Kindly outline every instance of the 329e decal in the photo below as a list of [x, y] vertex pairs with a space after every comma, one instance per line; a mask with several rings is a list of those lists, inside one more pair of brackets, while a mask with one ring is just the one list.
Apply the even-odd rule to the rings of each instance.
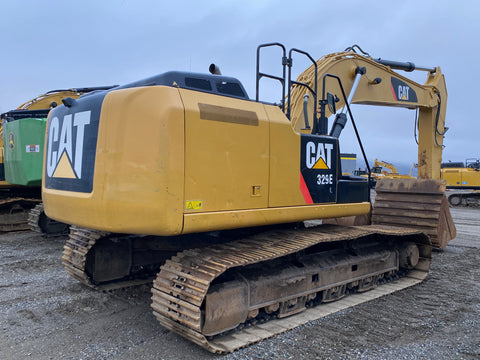
[[306, 203], [330, 203], [336, 201], [337, 177], [336, 171], [337, 165], [338, 144], [337, 140], [330, 137], [301, 134], [301, 172], [300, 187]]

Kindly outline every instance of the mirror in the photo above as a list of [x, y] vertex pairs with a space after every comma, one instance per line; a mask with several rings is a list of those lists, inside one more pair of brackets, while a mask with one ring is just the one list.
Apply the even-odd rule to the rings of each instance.
[[331, 113], [332, 114], [336, 114], [336, 104], [335, 106], [336, 101], [335, 96], [329, 92], [327, 94], [327, 101], [329, 109]]

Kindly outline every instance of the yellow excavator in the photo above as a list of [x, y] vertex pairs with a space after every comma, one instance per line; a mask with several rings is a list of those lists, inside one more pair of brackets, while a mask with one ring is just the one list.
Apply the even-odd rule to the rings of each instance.
[[[408, 175], [404, 174], [400, 174], [397, 169], [393, 164], [375, 159], [374, 164], [372, 171], [375, 169], [378, 169], [377, 172], [382, 174], [388, 178], [413, 178], [412, 175], [413, 169], [415, 165], [413, 165]], [[388, 170], [383, 170], [386, 169]]]
[[[292, 48], [288, 53], [281, 43], [269, 43], [257, 48], [256, 99], [249, 98], [239, 79], [221, 75], [217, 65], [210, 65], [210, 74], [173, 71], [105, 91], [63, 100], [63, 105], [52, 110], [48, 117], [42, 193], [47, 216], [72, 225], [61, 260], [69, 274], [91, 288], [108, 289], [153, 280], [152, 311], [162, 326], [215, 353], [231, 352], [346, 307], [419, 283], [427, 276], [430, 267], [432, 246], [443, 248], [456, 234], [444, 193], [445, 183], [439, 180], [447, 96], [444, 77], [439, 67], [423, 68], [428, 78], [422, 86], [392, 70], [415, 70], [414, 64], [375, 59], [352, 48], [314, 60], [307, 52]], [[341, 129], [350, 121], [361, 143], [350, 104], [395, 106], [419, 110], [419, 179], [391, 179], [378, 182], [374, 211], [371, 207], [368, 179], [342, 175], [340, 157]], [[267, 80], [280, 82], [282, 90], [280, 104], [264, 103], [259, 98], [259, 84]], [[261, 71], [260, 56], [266, 47], [279, 50], [281, 76]], [[291, 78], [293, 57], [304, 56], [313, 63], [296, 81]], [[335, 224], [319, 224], [318, 218]], [[329, 127], [328, 117], [336, 117]]]
[[442, 163], [441, 168], [441, 176], [447, 183], [447, 196], [450, 206], [455, 207], [467, 206], [474, 207], [480, 206], [480, 159], [474, 158], [470, 158], [463, 162], [450, 162]]
[[417, 166], [414, 162], [408, 175], [404, 174], [399, 174], [398, 170], [393, 164], [375, 159], [373, 167], [370, 170], [370, 174], [368, 171], [360, 169], [353, 171], [354, 175], [361, 176], [366, 178], [370, 177], [371, 179], [370, 183], [372, 188], [375, 188], [376, 183], [378, 179], [411, 179], [415, 178], [412, 175], [413, 169], [417, 167]]
[[49, 234], [62, 232], [66, 229], [66, 225], [53, 221], [45, 216], [41, 202], [41, 180], [42, 172], [44, 135], [47, 116], [50, 110], [60, 104], [63, 98], [76, 98], [85, 93], [97, 90], [105, 90], [112, 87], [97, 87], [56, 90], [50, 91], [24, 103], [14, 110], [1, 114], [0, 135], [0, 232], [32, 229]]

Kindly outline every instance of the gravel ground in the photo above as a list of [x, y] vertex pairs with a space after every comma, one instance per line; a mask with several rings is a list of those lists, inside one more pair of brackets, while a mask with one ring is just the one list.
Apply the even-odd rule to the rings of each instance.
[[60, 258], [65, 238], [45, 238], [29, 232], [12, 233], [0, 235], [0, 359], [266, 359], [313, 359], [480, 359], [480, 270], [478, 263], [480, 256], [480, 209], [468, 209], [453, 209], [452, 214], [457, 225], [457, 236], [444, 251], [434, 251], [431, 271], [427, 279], [419, 285], [337, 313], [237, 352], [223, 356], [213, 355], [161, 327], [156, 321], [150, 310], [150, 291], [147, 285], [105, 292], [97, 292], [83, 286], [69, 277], [63, 269]]

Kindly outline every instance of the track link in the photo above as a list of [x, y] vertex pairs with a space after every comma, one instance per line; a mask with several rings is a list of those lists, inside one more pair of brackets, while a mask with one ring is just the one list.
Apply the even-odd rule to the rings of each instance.
[[42, 230], [39, 225], [39, 221], [41, 213], [45, 211], [44, 210], [43, 204], [39, 204], [34, 207], [34, 208], [30, 210], [27, 221], [31, 231], [42, 233]]
[[91, 280], [86, 271], [86, 266], [87, 254], [95, 244], [97, 240], [109, 234], [110, 233], [87, 229], [75, 226], [70, 226], [70, 234], [63, 251], [62, 262], [66, 270], [72, 277], [86, 285], [93, 288], [99, 288]]
[[[114, 251], [126, 243], [128, 247], [135, 247], [134, 240], [141, 240], [146, 238], [140, 236], [136, 236], [117, 234], [89, 229], [71, 225], [69, 236], [64, 246], [62, 257], [62, 262], [67, 272], [74, 278], [89, 287], [99, 290], [108, 290], [148, 283], [152, 282], [161, 264], [165, 261], [166, 257], [171, 257], [179, 250], [173, 251], [166, 249], [160, 252], [150, 249], [144, 251], [153, 254], [153, 262], [149, 262], [138, 264], [131, 259], [122, 256]], [[106, 267], [117, 266], [113, 263], [108, 261], [116, 259], [119, 255], [121, 264], [132, 262], [128, 268], [122, 268], [117, 277], [107, 278], [95, 278], [96, 267], [95, 262], [98, 261], [104, 265], [99, 271], [102, 273], [107, 270]], [[98, 245], [103, 242], [112, 240], [113, 247], [101, 250], [98, 249]], [[130, 255], [134, 258], [138, 257], [133, 254]]]
[[[281, 333], [295, 327], [333, 312], [332, 308], [338, 310], [355, 305], [418, 283], [426, 277], [430, 266], [431, 246], [428, 237], [414, 230], [380, 226], [346, 227], [322, 226], [311, 229], [274, 231], [257, 235], [247, 239], [200, 249], [182, 251], [163, 265], [153, 285], [152, 292], [152, 304], [153, 312], [162, 326], [196, 343], [209, 351], [216, 353], [227, 353]], [[401, 238], [405, 236], [415, 236], [420, 252], [420, 259], [417, 265], [402, 283], [382, 286], [380, 291], [370, 291], [356, 296], [353, 300], [348, 297], [335, 303], [319, 306], [292, 317], [286, 317], [230, 334], [215, 336], [212, 340], [202, 333], [204, 318], [204, 300], [213, 281], [228, 270], [275, 259], [299, 252], [318, 244], [357, 239], [370, 236], [391, 236]]]
[[40, 203], [30, 210], [28, 217], [28, 225], [30, 230], [47, 235], [53, 236], [58, 235], [63, 235], [67, 234], [69, 229], [69, 225], [59, 222], [49, 218], [45, 213], [43, 203]]

